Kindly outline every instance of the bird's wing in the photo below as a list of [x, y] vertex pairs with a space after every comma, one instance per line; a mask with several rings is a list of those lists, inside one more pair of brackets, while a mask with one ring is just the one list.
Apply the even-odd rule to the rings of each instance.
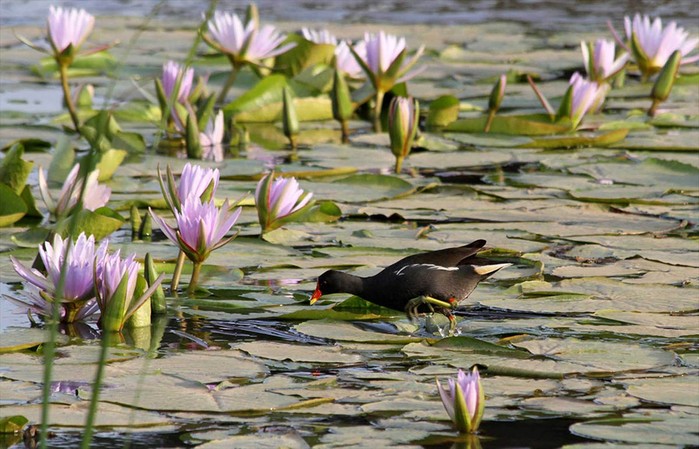
[[462, 264], [465, 260], [479, 252], [486, 243], [486, 241], [481, 239], [464, 246], [451, 248], [424, 253], [416, 254], [405, 258], [388, 267], [388, 269], [398, 269], [403, 266], [407, 265], [416, 264], [434, 265], [444, 267], [455, 267]]

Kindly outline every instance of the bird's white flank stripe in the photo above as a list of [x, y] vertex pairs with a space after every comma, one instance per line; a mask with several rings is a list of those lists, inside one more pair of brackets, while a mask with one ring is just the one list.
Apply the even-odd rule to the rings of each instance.
[[486, 275], [497, 271], [503, 268], [509, 267], [513, 264], [510, 263], [501, 263], [503, 264], [498, 264], [478, 266], [473, 266], [475, 273], [482, 275]]
[[407, 269], [421, 267], [425, 269], [431, 270], [452, 271], [457, 271], [460, 269], [457, 267], [447, 267], [431, 264], [410, 264], [412, 265], [407, 265], [394, 272], [395, 276], [400, 276], [404, 275], [403, 271]]

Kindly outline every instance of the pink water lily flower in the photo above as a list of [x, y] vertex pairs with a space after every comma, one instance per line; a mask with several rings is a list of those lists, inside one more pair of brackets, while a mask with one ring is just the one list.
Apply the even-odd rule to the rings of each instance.
[[448, 381], [449, 386], [448, 390], [442, 386], [438, 379], [436, 382], [439, 394], [446, 411], [454, 424], [461, 433], [471, 433], [476, 432], [480, 424], [483, 414], [485, 400], [478, 370], [475, 366], [473, 371], [467, 375], [459, 368], [456, 380], [450, 378]]
[[304, 192], [295, 178], [274, 177], [273, 171], [261, 179], [256, 188], [255, 199], [259, 219], [263, 232], [267, 232], [277, 228], [287, 221], [293, 218], [293, 214], [299, 212], [310, 203], [313, 194], [309, 192]]
[[[326, 44], [335, 46], [334, 52], [337, 68], [352, 78], [358, 79], [362, 77], [364, 71], [355, 58], [349, 48], [352, 44], [345, 41], [338, 42], [338, 39], [326, 29], [319, 30], [315, 30], [307, 28], [302, 28], [302, 33], [305, 39], [318, 44]], [[361, 40], [353, 45], [355, 52], [362, 58], [366, 58], [366, 46], [365, 41]]]
[[294, 43], [281, 45], [286, 36], [281, 33], [272, 25], [259, 26], [257, 22], [252, 20], [244, 24], [237, 15], [226, 12], [215, 11], [214, 16], [207, 24], [211, 39], [210, 43], [216, 46], [221, 52], [226, 53], [236, 66], [245, 62], [259, 64], [262, 60], [279, 55], [294, 47]]
[[[411, 79], [422, 71], [424, 67], [415, 70], [411, 70], [424, 51], [424, 44], [419, 48], [412, 58], [406, 61], [402, 61], [394, 74], [387, 74], [389, 69], [394, 70], [393, 66], [397, 61], [398, 57], [406, 50], [406, 45], [405, 38], [385, 33], [381, 30], [378, 34], [372, 34], [366, 33], [364, 40], [366, 47], [366, 56], [363, 60], [370, 71], [369, 76], [374, 79], [374, 86], [382, 85], [385, 91], [391, 88], [393, 84], [403, 82]], [[382, 84], [390, 82], [391, 86], [386, 86]]]
[[163, 90], [165, 94], [166, 98], [170, 98], [176, 85], [179, 76], [180, 80], [179, 88], [176, 99], [179, 103], [186, 103], [188, 97], [189, 97], [193, 82], [194, 72], [193, 68], [185, 68], [179, 64], [173, 61], [169, 61], [163, 64], [162, 82]]
[[[95, 311], [89, 303], [95, 297], [94, 290], [94, 265], [100, 263], [107, 253], [108, 241], [104, 241], [97, 248], [94, 236], [81, 233], [76, 241], [71, 244], [68, 238], [64, 239], [59, 235], [55, 235], [52, 242], [45, 242], [39, 246], [39, 255], [46, 269], [46, 276], [35, 269], [26, 267], [14, 257], [10, 256], [13, 267], [17, 273], [33, 287], [27, 290], [28, 301], [16, 300], [39, 314], [44, 315], [51, 315], [51, 309], [54, 300], [60, 300], [64, 309], [61, 314], [63, 321], [73, 321], [87, 316]], [[58, 292], [61, 275], [65, 269], [65, 277], [62, 292]]]
[[585, 68], [590, 79], [599, 83], [606, 82], [622, 70], [625, 66], [629, 58], [629, 54], [625, 52], [617, 58], [615, 44], [613, 40], [598, 39], [593, 46], [592, 46], [582, 40], [581, 45]]
[[577, 128], [584, 116], [596, 106], [601, 104], [604, 100], [607, 91], [606, 87], [600, 85], [594, 81], [590, 81], [581, 76], [578, 72], [575, 72], [568, 83], [572, 86], [572, 103], [570, 116], [573, 126]]
[[187, 257], [196, 264], [203, 262], [211, 252], [221, 247], [233, 239], [236, 235], [225, 238], [241, 214], [241, 208], [232, 211], [227, 199], [220, 208], [216, 206], [213, 201], [202, 202], [200, 198], [191, 195], [182, 203], [181, 210], [174, 209], [176, 227], [169, 226], [166, 221], [150, 210], [151, 216], [168, 238], [180, 247]]
[[94, 27], [95, 18], [83, 9], [67, 8], [50, 6], [48, 20], [48, 33], [51, 44], [58, 53], [62, 52], [72, 44], [74, 50], [78, 49], [92, 31]]
[[392, 89], [394, 85], [411, 79], [425, 68], [412, 69], [424, 50], [424, 45], [419, 48], [412, 58], [406, 61], [406, 44], [405, 39], [381, 31], [376, 34], [366, 33], [364, 40], [366, 48], [366, 56], [359, 55], [357, 51], [351, 48], [353, 55], [364, 71], [375, 89], [373, 127], [375, 132], [381, 132], [381, 113], [383, 100], [385, 93]]
[[215, 145], [219, 145], [222, 143], [224, 135], [224, 118], [223, 111], [219, 111], [215, 117], [209, 120], [204, 131], [200, 133], [199, 137], [201, 145], [204, 147], [210, 147]]
[[658, 72], [665, 64], [670, 56], [676, 49], [682, 53], [682, 64], [687, 64], [699, 60], [699, 55], [687, 57], [699, 44], [699, 38], [689, 38], [689, 33], [673, 21], [663, 28], [661, 18], [655, 18], [652, 22], [649, 16], [636, 14], [633, 19], [627, 16], [624, 19], [625, 33], [640, 69], [646, 76]]
[[82, 191], [82, 207], [87, 210], [93, 211], [104, 206], [108, 203], [111, 193], [111, 188], [98, 182], [99, 170], [97, 169], [88, 174], [84, 191], [83, 190], [83, 178], [78, 179], [78, 175], [80, 170], [80, 165], [76, 164], [69, 173], [66, 179], [59, 195], [58, 201], [54, 202], [49, 190], [46, 175], [44, 170], [40, 168], [38, 173], [40, 194], [50, 212], [54, 214], [57, 218], [70, 214], [73, 209], [77, 204]]

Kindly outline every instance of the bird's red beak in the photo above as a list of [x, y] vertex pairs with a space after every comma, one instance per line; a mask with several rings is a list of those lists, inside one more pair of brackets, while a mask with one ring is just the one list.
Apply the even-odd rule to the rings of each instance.
[[310, 299], [310, 304], [313, 305], [322, 295], [322, 293], [320, 289], [320, 286], [318, 285], [315, 290]]

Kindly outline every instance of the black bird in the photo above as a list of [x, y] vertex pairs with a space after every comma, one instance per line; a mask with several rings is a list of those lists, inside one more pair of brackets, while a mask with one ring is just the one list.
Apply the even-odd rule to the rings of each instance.
[[310, 300], [311, 305], [324, 295], [334, 293], [351, 293], [377, 305], [405, 312], [412, 320], [418, 313], [437, 312], [445, 315], [450, 321], [452, 331], [455, 326], [455, 320], [451, 311], [462, 301], [466, 299], [481, 281], [503, 268], [510, 266], [510, 263], [499, 263], [477, 256], [487, 242], [481, 239], [464, 246], [417, 254], [402, 259], [373, 276], [365, 278], [334, 270], [325, 271], [318, 279], [317, 286]]

